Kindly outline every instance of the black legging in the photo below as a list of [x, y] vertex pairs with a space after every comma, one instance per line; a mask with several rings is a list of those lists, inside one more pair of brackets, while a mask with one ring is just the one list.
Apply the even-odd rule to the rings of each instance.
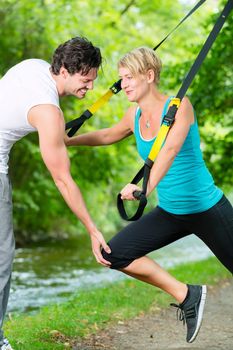
[[191, 234], [195, 234], [205, 243], [228, 270], [233, 274], [233, 207], [224, 195], [218, 203], [208, 210], [197, 214], [177, 215], [169, 213], [158, 207], [157, 207], [137, 221], [130, 224], [112, 238], [109, 243], [111, 250], [111, 254], [102, 251], [104, 258], [112, 263], [111, 268], [118, 269], [128, 266], [132, 261], [169, 244], [181, 238]]

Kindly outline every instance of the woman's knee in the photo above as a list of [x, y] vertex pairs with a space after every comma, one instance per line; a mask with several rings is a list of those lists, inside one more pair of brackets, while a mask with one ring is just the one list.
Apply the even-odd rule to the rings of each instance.
[[104, 251], [106, 250], [102, 249], [102, 255], [104, 258], [105, 259], [111, 263], [111, 264], [110, 268], [118, 270], [125, 267], [129, 265], [133, 260], [122, 256], [115, 253], [114, 254], [114, 249], [113, 251], [111, 247], [111, 252], [110, 254]]

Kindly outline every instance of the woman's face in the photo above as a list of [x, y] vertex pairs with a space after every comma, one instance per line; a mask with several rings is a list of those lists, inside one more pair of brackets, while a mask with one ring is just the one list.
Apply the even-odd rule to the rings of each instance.
[[121, 86], [130, 102], [139, 102], [145, 95], [149, 90], [149, 85], [147, 77], [147, 75], [139, 74], [137, 76], [133, 76], [129, 69], [125, 67], [119, 67], [119, 76], [121, 80]]

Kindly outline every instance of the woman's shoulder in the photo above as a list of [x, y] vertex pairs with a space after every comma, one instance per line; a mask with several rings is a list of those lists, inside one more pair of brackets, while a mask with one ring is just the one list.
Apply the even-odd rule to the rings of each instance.
[[130, 106], [125, 113], [124, 118], [123, 116], [122, 122], [128, 125], [132, 132], [134, 130], [134, 126], [135, 116], [137, 112], [138, 106], [136, 105], [132, 105], [134, 106]]
[[127, 111], [129, 115], [131, 115], [135, 116], [137, 109], [138, 111], [139, 106], [136, 104], [131, 106], [130, 106]]
[[[188, 106], [192, 106], [192, 104], [188, 96], [187, 95], [183, 97], [181, 101], [182, 105]], [[164, 103], [169, 102], [172, 100], [173, 97], [175, 100], [176, 96], [172, 95], [163, 95], [163, 98], [162, 99]]]
[[194, 109], [192, 104], [188, 96], [185, 96], [181, 101], [180, 109], [181, 109], [183, 113], [187, 116], [191, 116], [190, 117], [193, 121], [194, 117]]
[[132, 105], [134, 106], [130, 106], [127, 110], [125, 114], [125, 118], [129, 120], [134, 120], [135, 118], [135, 116], [139, 107], [137, 106], [139, 105]]

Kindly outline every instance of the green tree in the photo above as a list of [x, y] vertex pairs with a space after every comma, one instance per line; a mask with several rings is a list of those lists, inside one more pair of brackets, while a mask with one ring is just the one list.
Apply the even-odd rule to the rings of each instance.
[[[201, 135], [203, 142], [203, 148], [206, 161], [210, 169], [213, 174], [218, 185], [222, 186], [227, 190], [232, 190], [233, 184], [233, 89], [233, 72], [232, 65], [233, 49], [232, 45], [233, 29], [233, 17], [229, 16], [224, 26], [211, 50], [203, 64], [197, 78], [194, 82], [192, 88], [192, 99], [196, 109], [199, 123], [201, 126]], [[216, 14], [207, 22], [206, 31], [208, 31], [216, 20]]]
[[[101, 48], [104, 59], [103, 68], [96, 83], [96, 89], [88, 94], [85, 100], [79, 101], [70, 97], [62, 100], [62, 108], [67, 121], [78, 116], [103, 94], [114, 81], [118, 80], [117, 61], [126, 52], [135, 47], [146, 45], [153, 48], [178, 22], [188, 10], [187, 6], [176, 0], [157, 1], [137, 0], [120, 1], [108, 0], [85, 1], [67, 0], [2, 0], [0, 12], [0, 74], [3, 75], [7, 69], [21, 60], [33, 57], [41, 58], [50, 61], [53, 51], [60, 43], [77, 35], [84, 36]], [[63, 201], [41, 160], [37, 135], [33, 134], [26, 137], [14, 146], [10, 162], [11, 173], [14, 189], [14, 217], [18, 240], [31, 240], [35, 238], [67, 232], [82, 232], [82, 228]], [[94, 148], [82, 147], [69, 150], [72, 163], [72, 174], [81, 188], [91, 213], [104, 232], [111, 232], [122, 224], [115, 206], [116, 195], [125, 183], [129, 181], [142, 163], [136, 153], [133, 136], [120, 143], [107, 148]], [[218, 69], [220, 52], [222, 57], [220, 62], [229, 63], [221, 69], [222, 74], [228, 74], [228, 80], [222, 81], [220, 75], [218, 82], [212, 81], [208, 62], [202, 69], [190, 91], [198, 113], [198, 118], [201, 125], [206, 157], [214, 150], [217, 156], [221, 155], [222, 160], [213, 162], [213, 155], [210, 165], [219, 182], [226, 183], [231, 173], [229, 163], [223, 177], [222, 171], [215, 168], [233, 151], [230, 142], [216, 141], [217, 147], [208, 141], [207, 126], [211, 131], [217, 123], [226, 118], [219, 131], [232, 126], [229, 118], [232, 99], [227, 91], [223, 92], [232, 77], [229, 68], [231, 50], [229, 46], [231, 33], [230, 24], [221, 35], [224, 54], [217, 45], [213, 50], [220, 50], [209, 58]], [[185, 73], [195, 57], [200, 42], [208, 30], [209, 21], [206, 27], [202, 26], [212, 10], [208, 4], [191, 18], [158, 51], [164, 63], [164, 68], [161, 85], [161, 89], [173, 94], [181, 82]], [[90, 120], [83, 127], [81, 132], [109, 126], [121, 118], [128, 105], [123, 93], [119, 93]], [[219, 103], [219, 114], [217, 115], [210, 97], [217, 88], [219, 92], [214, 100]], [[207, 92], [204, 81], [208, 84], [208, 89], [212, 85], [212, 89]], [[208, 118], [204, 114], [207, 110]], [[151, 205], [155, 204], [152, 198]]]

